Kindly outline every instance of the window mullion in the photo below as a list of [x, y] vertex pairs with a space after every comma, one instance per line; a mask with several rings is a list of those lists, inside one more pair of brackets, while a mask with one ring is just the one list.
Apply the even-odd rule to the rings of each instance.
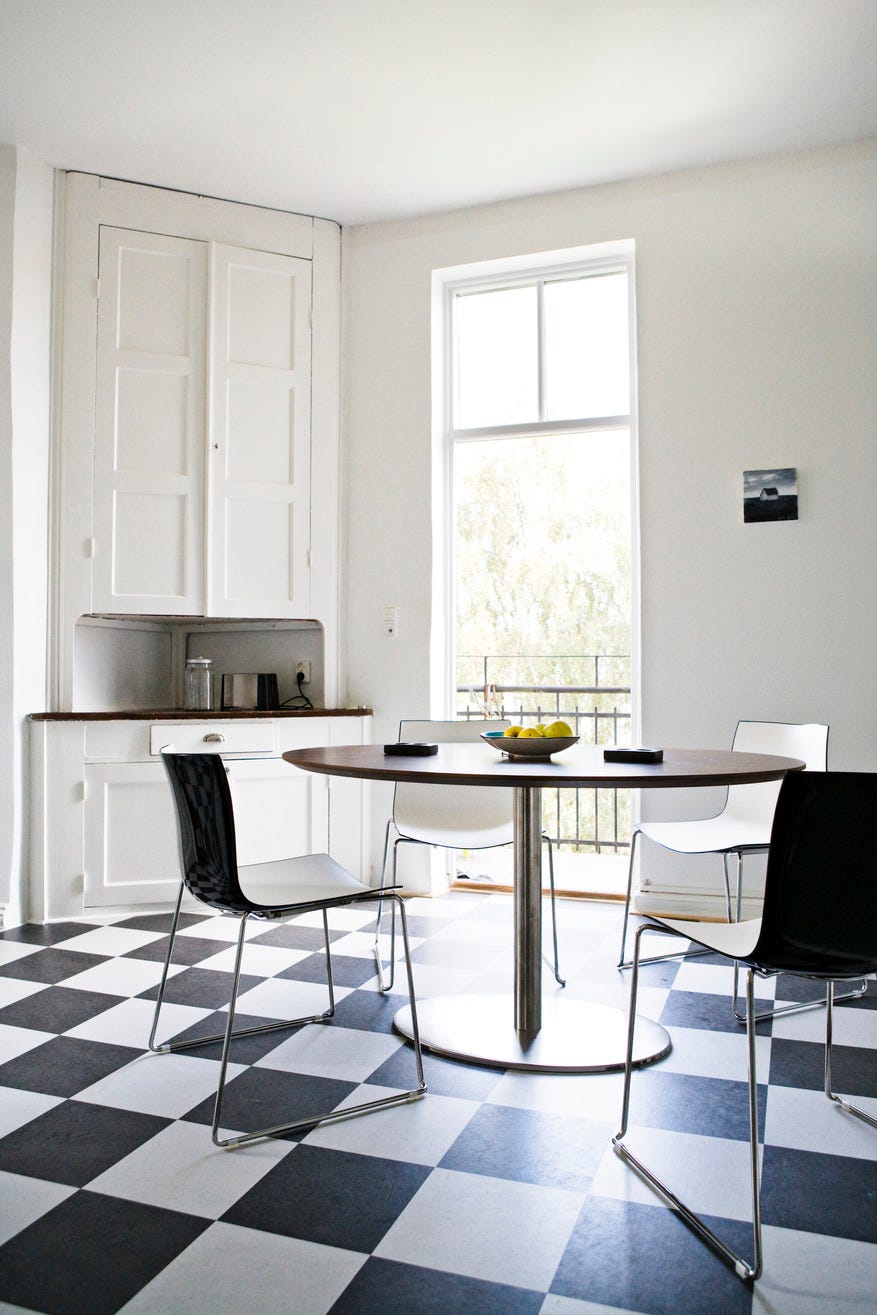
[[538, 417], [540, 422], [544, 422], [547, 415], [547, 400], [545, 370], [545, 328], [544, 305], [544, 279], [539, 279], [537, 283], [537, 379]]

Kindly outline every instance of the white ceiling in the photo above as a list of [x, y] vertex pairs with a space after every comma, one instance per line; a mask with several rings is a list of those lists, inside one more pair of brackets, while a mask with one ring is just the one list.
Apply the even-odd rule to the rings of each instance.
[[357, 224], [861, 138], [877, 133], [877, 0], [0, 0], [0, 142], [27, 147], [50, 164], [318, 215]]

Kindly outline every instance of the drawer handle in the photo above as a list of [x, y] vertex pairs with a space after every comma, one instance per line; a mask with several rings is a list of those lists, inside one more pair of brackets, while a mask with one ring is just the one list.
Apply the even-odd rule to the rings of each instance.
[[224, 743], [225, 739], [224, 735], [216, 732], [206, 734], [203, 738], [203, 742], [208, 743]]

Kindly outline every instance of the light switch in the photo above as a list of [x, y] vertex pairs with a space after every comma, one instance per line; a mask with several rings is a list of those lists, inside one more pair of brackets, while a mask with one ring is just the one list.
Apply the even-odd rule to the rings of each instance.
[[385, 638], [395, 638], [397, 635], [398, 624], [397, 615], [397, 607], [388, 605], [381, 608], [382, 626], [382, 631]]

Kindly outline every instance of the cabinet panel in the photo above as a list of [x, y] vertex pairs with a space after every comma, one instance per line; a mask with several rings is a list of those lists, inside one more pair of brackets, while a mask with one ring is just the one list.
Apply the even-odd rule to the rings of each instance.
[[211, 250], [211, 454], [208, 613], [215, 615], [265, 614], [280, 617], [309, 614], [310, 606], [310, 338], [311, 264], [301, 259], [216, 245]]
[[85, 869], [84, 906], [92, 907], [173, 901], [179, 886], [179, 864], [173, 808], [165, 773], [160, 764], [118, 763], [85, 766], [84, 847]]
[[171, 613], [200, 611], [203, 604], [204, 435], [204, 377], [206, 366], [207, 243], [104, 227], [100, 233], [94, 480], [95, 480], [93, 610]]

